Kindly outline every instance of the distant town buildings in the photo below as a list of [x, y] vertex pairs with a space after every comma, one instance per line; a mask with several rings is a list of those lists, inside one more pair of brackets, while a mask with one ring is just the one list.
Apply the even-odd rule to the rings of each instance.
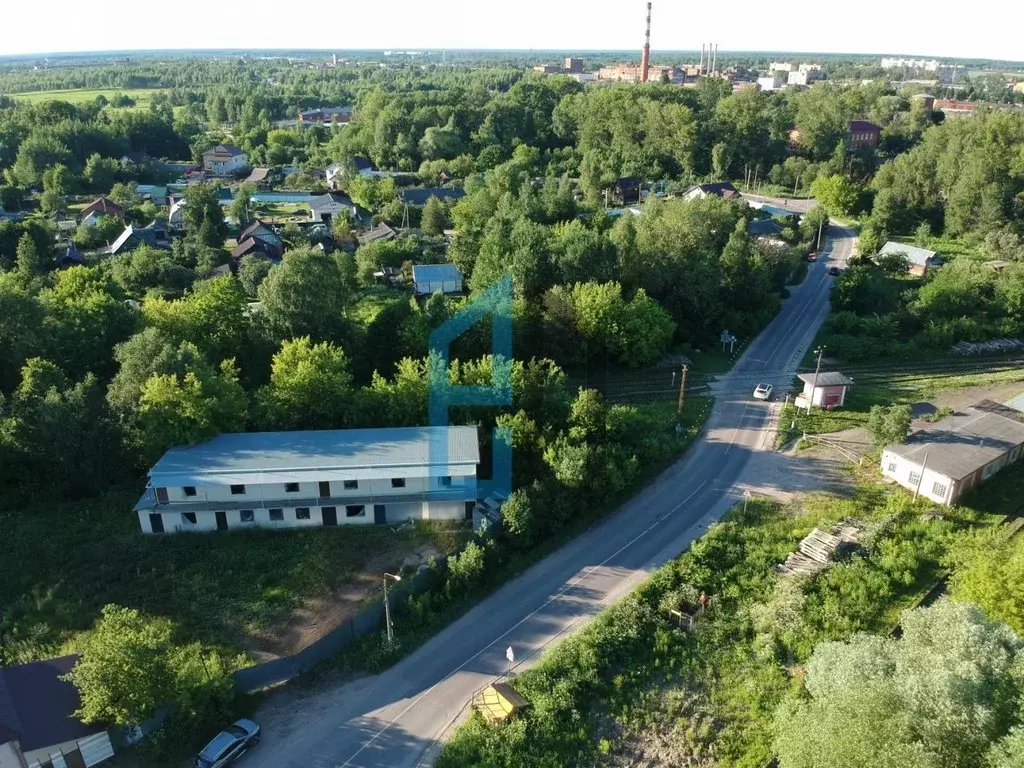
[[917, 71], [935, 74], [940, 84], [951, 84], [955, 82], [958, 76], [965, 73], [965, 68], [961, 65], [944, 64], [934, 59], [930, 60], [905, 58], [882, 58], [881, 67], [886, 70], [901, 69]]

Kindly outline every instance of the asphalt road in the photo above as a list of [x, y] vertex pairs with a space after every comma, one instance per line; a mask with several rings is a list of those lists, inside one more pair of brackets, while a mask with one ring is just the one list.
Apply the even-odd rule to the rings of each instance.
[[742, 497], [745, 471], [752, 459], [771, 447], [774, 404], [753, 401], [749, 395], [758, 380], [786, 386], [828, 311], [829, 266], [843, 264], [852, 251], [852, 232], [832, 227], [830, 243], [773, 322], [751, 344], [730, 373], [717, 382], [718, 398], [704, 433], [682, 458], [618, 511], [512, 581], [389, 670], [276, 708], [271, 703], [263, 714], [263, 744], [244, 759], [247, 768], [406, 768], [430, 764], [450, 726], [464, 716], [473, 693], [507, 671], [506, 648], [514, 648], [516, 672], [527, 668], [548, 646], [574, 631], [631, 590], [655, 568], [675, 556]]

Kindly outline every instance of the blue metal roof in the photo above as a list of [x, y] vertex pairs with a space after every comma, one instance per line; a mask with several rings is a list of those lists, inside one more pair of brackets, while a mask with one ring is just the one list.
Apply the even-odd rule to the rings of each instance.
[[375, 476], [388, 477], [394, 468], [450, 467], [460, 465], [475, 468], [480, 459], [477, 431], [473, 426], [423, 427], [224, 434], [197, 446], [178, 446], [168, 450], [149, 473], [153, 486], [171, 486], [298, 481], [308, 479], [344, 479]]
[[413, 265], [413, 278], [414, 282], [427, 282], [431, 283], [442, 282], [450, 282], [461, 281], [463, 276], [460, 270], [454, 264], [437, 264], [433, 265]]

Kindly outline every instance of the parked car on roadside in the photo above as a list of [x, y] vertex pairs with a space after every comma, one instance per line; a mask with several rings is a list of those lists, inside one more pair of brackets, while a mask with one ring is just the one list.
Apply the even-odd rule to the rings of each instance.
[[828, 269], [828, 274], [831, 276], [837, 276], [841, 274], [841, 270], [837, 267], [833, 266]]
[[240, 719], [213, 738], [201, 752], [194, 764], [195, 768], [225, 768], [231, 765], [241, 758], [248, 750], [259, 743], [261, 735], [261, 727], [250, 719]]
[[816, 262], [818, 258], [818, 254], [816, 252], [812, 252], [808, 254], [807, 259], [808, 262]]

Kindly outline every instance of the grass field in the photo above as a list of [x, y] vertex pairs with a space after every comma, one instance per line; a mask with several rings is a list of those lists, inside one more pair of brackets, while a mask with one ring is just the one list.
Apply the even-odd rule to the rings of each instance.
[[123, 94], [132, 98], [136, 101], [135, 109], [147, 106], [153, 93], [164, 89], [81, 89], [57, 91], [43, 91], [9, 94], [14, 99], [36, 103], [52, 100], [66, 101], [75, 104], [92, 103], [98, 96], [102, 95], [110, 101], [118, 94]]
[[46, 502], [16, 510], [0, 508], [4, 534], [4, 555], [0, 560], [0, 663], [53, 655], [74, 646], [75, 635], [90, 628], [104, 605], [114, 603], [173, 619], [183, 636], [238, 650], [254, 635], [271, 633], [288, 622], [296, 608], [306, 600], [319, 598], [368, 570], [399, 567], [407, 555], [429, 544], [444, 554], [452, 552], [469, 534], [464, 527], [454, 529], [421, 525], [397, 535], [387, 526], [347, 527], [301, 531], [253, 531], [208, 535], [142, 536], [131, 509], [139, 494], [136, 488], [126, 488], [89, 500], [54, 504]]

